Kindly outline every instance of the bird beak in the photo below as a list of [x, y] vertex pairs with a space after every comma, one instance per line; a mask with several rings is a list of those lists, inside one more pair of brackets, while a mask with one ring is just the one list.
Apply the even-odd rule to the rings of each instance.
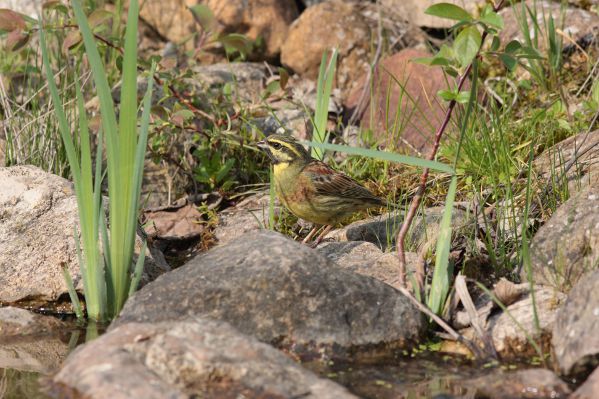
[[266, 141], [262, 140], [264, 141], [260, 141], [256, 143], [257, 147], [263, 150], [266, 150], [268, 148], [268, 144], [267, 146]]

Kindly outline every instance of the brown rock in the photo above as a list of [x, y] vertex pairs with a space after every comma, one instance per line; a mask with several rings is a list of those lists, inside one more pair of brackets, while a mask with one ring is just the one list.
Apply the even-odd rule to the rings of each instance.
[[207, 0], [206, 4], [214, 13], [219, 25], [218, 30], [225, 33], [241, 33], [254, 40], [260, 37], [264, 40], [266, 56], [272, 58], [279, 53], [288, 33], [289, 26], [299, 15], [295, 0]]
[[366, 71], [369, 63], [370, 29], [357, 4], [336, 0], [332, 0], [307, 8], [295, 22], [291, 25], [288, 36], [281, 50], [281, 60], [283, 64], [304, 77], [313, 79], [317, 77], [322, 56], [324, 52], [336, 47], [339, 51], [337, 77], [336, 86], [342, 88], [347, 88], [362, 73]]
[[363, 128], [372, 129], [378, 142], [393, 147], [403, 149], [418, 155], [427, 154], [433, 143], [435, 131], [440, 125], [445, 113], [445, 106], [435, 93], [448, 87], [442, 69], [414, 63], [412, 59], [431, 56], [426, 50], [406, 49], [383, 60], [377, 67], [373, 76], [373, 89], [367, 88], [365, 97], [363, 95], [367, 77], [363, 76], [357, 86], [350, 94], [345, 104], [346, 111], [345, 119], [349, 120], [356, 111], [358, 120]]
[[0, 308], [0, 340], [4, 337], [18, 335], [43, 334], [53, 330], [63, 329], [67, 326], [59, 320], [53, 317], [40, 315], [27, 310], [9, 306]]
[[372, 43], [371, 34], [376, 36], [372, 38], [377, 46], [385, 47], [386, 43], [378, 43], [379, 39], [377, 33], [380, 20], [383, 37], [393, 44], [393, 48], [387, 48], [388, 52], [408, 47], [423, 46], [426, 38], [423, 32], [409, 23], [400, 15], [387, 8], [380, 8], [365, 1], [331, 0], [317, 4], [306, 9], [292, 25], [281, 52], [281, 60], [283, 64], [304, 77], [314, 80], [317, 76], [322, 56], [324, 52], [336, 47], [339, 51], [337, 70], [335, 85], [346, 95], [355, 86], [359, 77], [368, 70], [374, 53], [370, 51]]
[[279, 53], [282, 44], [287, 34], [289, 25], [299, 14], [294, 0], [176, 0], [172, 1], [146, 0], [141, 3], [140, 16], [158, 31], [162, 36], [175, 43], [179, 43], [190, 35], [199, 29], [188, 7], [203, 3], [211, 9], [216, 19], [216, 27], [212, 29], [218, 33], [237, 33], [246, 35], [250, 39], [254, 40], [260, 37], [264, 40], [266, 57], [273, 57]]
[[[563, 28], [564, 33], [575, 41], [582, 39], [586, 35], [591, 33], [599, 27], [599, 15], [579, 8], [570, 7], [566, 7]], [[546, 42], [545, 23], [544, 18], [548, 18], [552, 14], [556, 27], [560, 27], [561, 13], [561, 2], [541, 1], [527, 0], [526, 5], [537, 12], [537, 21], [541, 31], [541, 38], [539, 41], [539, 46], [541, 51], [545, 50]], [[500, 15], [504, 18], [504, 28], [500, 33], [500, 38], [503, 43], [507, 43], [512, 40], [517, 39], [524, 44], [524, 40], [517, 17], [522, 14], [522, 5], [519, 3], [512, 7], [508, 7], [500, 11]], [[533, 27], [534, 22], [527, 13], [528, 25]], [[564, 40], [565, 45], [572, 44]]]
[[[439, 3], [437, 0], [382, 0], [381, 4], [386, 7], [394, 10], [405, 19], [418, 26], [433, 28], [448, 28], [454, 25], [456, 21], [431, 16], [424, 13], [426, 9], [434, 4]], [[485, 4], [485, 1], [479, 0], [448, 0], [447, 3], [452, 3], [464, 8], [471, 13], [475, 13], [478, 7]]]

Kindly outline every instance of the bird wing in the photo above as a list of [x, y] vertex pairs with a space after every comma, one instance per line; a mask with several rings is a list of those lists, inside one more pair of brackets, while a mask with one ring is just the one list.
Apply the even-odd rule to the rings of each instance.
[[370, 192], [370, 191], [348, 176], [340, 172], [336, 171], [323, 162], [317, 160], [313, 160], [305, 166], [303, 172], [309, 176], [318, 194], [337, 197], [357, 199], [365, 200], [377, 204], [383, 205], [384, 201]]

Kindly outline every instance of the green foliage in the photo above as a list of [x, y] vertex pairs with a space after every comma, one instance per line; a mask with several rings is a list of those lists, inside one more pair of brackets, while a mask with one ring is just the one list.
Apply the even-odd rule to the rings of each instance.
[[212, 151], [206, 148], [195, 150], [194, 155], [199, 159], [199, 164], [194, 170], [194, 176], [197, 181], [206, 185], [210, 190], [214, 190], [219, 187], [223, 190], [230, 190], [237, 182], [232, 180], [230, 172], [235, 164], [235, 159], [228, 159], [223, 162], [222, 155], [217, 151]]
[[[135, 290], [143, 267], [143, 253], [139, 257], [136, 267], [132, 265], [144, 159], [147, 140], [151, 104], [152, 78], [148, 82], [148, 89], [144, 98], [142, 115], [138, 118], [137, 90], [137, 39], [138, 1], [130, 1], [125, 40], [120, 114], [118, 124], [114, 105], [104, 66], [89, 23], [79, 0], [72, 0], [73, 9], [80, 31], [100, 102], [102, 125], [97, 145], [95, 176], [92, 176], [92, 160], [88, 122], [79, 87], [76, 88], [77, 97], [81, 154], [77, 153], [59, 94], [54, 81], [43, 27], [40, 27], [40, 38], [45, 70], [69, 164], [73, 175], [79, 211], [80, 233], [84, 249], [80, 252], [80, 269], [83, 278], [88, 317], [95, 320], [103, 320], [116, 316], [130, 293]], [[101, 196], [103, 136], [105, 139], [109, 197], [110, 237], [107, 233]], [[103, 257], [100, 250], [100, 234], [102, 238]], [[155, 72], [153, 66], [150, 76]]]
[[[320, 143], [324, 143], [328, 141], [328, 134], [326, 130], [327, 125], [329, 105], [335, 71], [338, 52], [337, 49], [333, 49], [330, 60], [327, 64], [327, 56], [326, 51], [322, 56], [317, 83], [317, 93], [316, 108], [313, 123], [313, 140]], [[324, 156], [324, 151], [320, 148], [312, 148], [312, 156], [318, 159], [322, 160]]]

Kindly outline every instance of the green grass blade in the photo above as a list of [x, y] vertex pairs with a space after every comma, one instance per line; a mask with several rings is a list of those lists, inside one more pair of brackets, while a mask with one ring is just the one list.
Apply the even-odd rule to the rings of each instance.
[[418, 167], [423, 169], [426, 168], [453, 175], [455, 170], [450, 166], [443, 163], [394, 153], [385, 151], [380, 151], [363, 148], [358, 148], [343, 145], [313, 142], [304, 142], [312, 147], [319, 147], [328, 150], [336, 151], [356, 155], [404, 164]]
[[275, 229], [275, 214], [274, 210], [275, 204], [275, 196], [274, 173], [273, 168], [271, 165], [270, 169], [269, 200], [269, 219], [268, 217], [269, 224], [268, 229], [273, 230]]
[[452, 225], [451, 227], [453, 207], [457, 186], [457, 177], [453, 175], [446, 198], [443, 216], [440, 225], [440, 229], [437, 241], [435, 266], [431, 286], [428, 303], [429, 308], [437, 314], [441, 313], [449, 291], [452, 272], [449, 262], [449, 253], [451, 245]]
[[77, 294], [71, 275], [66, 266], [62, 266], [62, 271], [65, 282], [66, 282], [69, 295], [74, 308], [75, 314], [78, 319], [83, 319], [84, 318], [82, 307]]
[[[313, 140], [320, 143], [327, 142], [327, 133], [326, 129], [328, 117], [328, 112], [330, 99], [335, 71], [338, 52], [337, 49], [334, 49], [329, 62], [327, 64], [327, 55], [325, 51], [321, 61], [317, 83], [317, 96], [314, 120]], [[318, 159], [322, 160], [324, 156], [324, 152], [322, 148], [312, 147], [312, 156]]]
[[142, 247], [135, 266], [133, 274], [131, 283], [129, 289], [128, 296], [133, 295], [137, 289], [139, 285], [143, 271], [145, 259], [145, 254], [147, 247], [147, 241], [144, 240]]

